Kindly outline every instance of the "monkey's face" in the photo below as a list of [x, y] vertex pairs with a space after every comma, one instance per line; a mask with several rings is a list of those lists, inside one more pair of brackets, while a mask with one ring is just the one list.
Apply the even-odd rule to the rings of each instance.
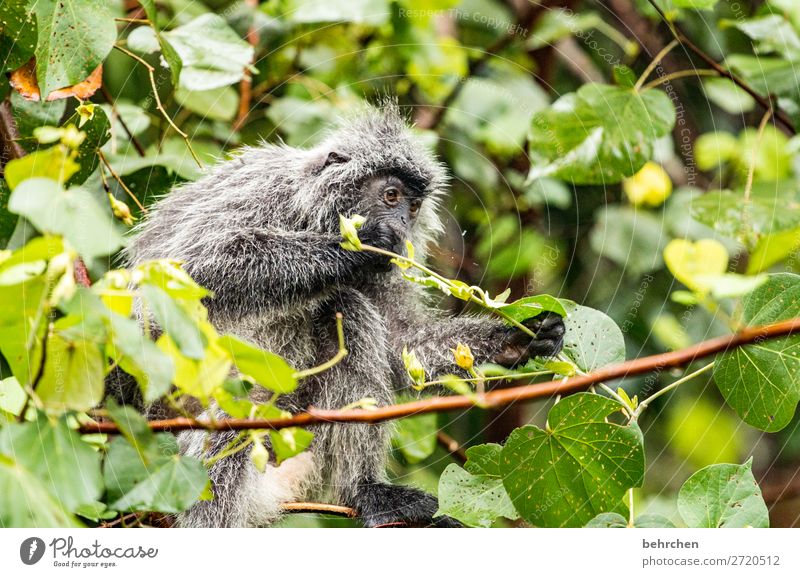
[[365, 182], [363, 193], [366, 209], [364, 216], [369, 220], [382, 223], [392, 229], [400, 239], [408, 239], [420, 212], [424, 197], [423, 192], [396, 175], [387, 174], [372, 177]]

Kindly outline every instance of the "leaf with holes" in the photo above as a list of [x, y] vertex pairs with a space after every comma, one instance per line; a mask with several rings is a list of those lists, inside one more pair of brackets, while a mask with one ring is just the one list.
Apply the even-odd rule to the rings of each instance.
[[600, 311], [564, 300], [563, 302], [568, 314], [565, 320], [566, 333], [564, 339], [564, 353], [575, 362], [580, 369], [588, 372], [607, 365], [625, 361], [625, 346], [624, 337], [621, 330], [612, 319]]
[[[793, 418], [800, 396], [800, 336], [795, 335], [742, 346], [719, 356], [714, 367], [714, 379], [726, 400], [746, 423], [765, 431], [775, 432], [787, 426]], [[770, 275], [767, 281], [743, 299], [741, 321], [745, 326], [758, 326], [800, 316], [800, 276], [787, 273]]]
[[473, 446], [466, 451], [468, 459], [463, 469], [455, 464], [449, 465], [441, 475], [438, 489], [439, 509], [435, 515], [448, 515], [470, 526], [481, 527], [489, 527], [499, 516], [514, 520], [519, 517], [503, 485], [503, 481], [500, 473], [499, 462], [502, 446], [495, 444]]
[[35, 50], [36, 60], [36, 73], [42, 98], [45, 99], [49, 93], [57, 89], [78, 84], [84, 80], [100, 65], [111, 50], [116, 39], [116, 26], [111, 10], [111, 4], [92, 0], [42, 0], [33, 4], [32, 9], [36, 16], [38, 27], [38, 42]]
[[685, 523], [690, 527], [705, 528], [735, 528], [750, 527], [765, 528], [769, 526], [769, 515], [759, 487], [752, 473], [752, 458], [742, 465], [728, 464], [717, 464], [706, 467], [693, 474], [681, 487], [678, 498], [678, 510]]
[[501, 453], [500, 464], [504, 487], [520, 515], [534, 525], [545, 527], [582, 527], [601, 512], [627, 513], [623, 498], [628, 488], [641, 486], [645, 467], [642, 433], [637, 425], [621, 425], [606, 420], [623, 407], [615, 401], [595, 394], [578, 393], [560, 401], [549, 412], [547, 430], [527, 425], [515, 430], [509, 437]]

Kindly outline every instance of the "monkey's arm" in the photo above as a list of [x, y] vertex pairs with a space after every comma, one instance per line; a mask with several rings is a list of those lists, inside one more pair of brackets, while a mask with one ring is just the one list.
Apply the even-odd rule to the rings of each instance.
[[374, 254], [346, 251], [340, 247], [341, 237], [306, 231], [296, 232], [267, 229], [246, 229], [222, 235], [222, 239], [204, 244], [211, 248], [205, 253], [186, 260], [185, 266], [188, 272], [197, 282], [213, 291], [216, 297], [207, 304], [212, 311], [218, 306], [228, 313], [245, 314], [276, 306], [290, 306], [321, 293], [331, 286], [350, 283], [356, 276], [380, 264]]
[[396, 382], [405, 383], [409, 381], [401, 360], [401, 352], [404, 346], [410, 351], [414, 351], [425, 369], [428, 380], [434, 380], [446, 374], [469, 376], [455, 362], [452, 350], [462, 343], [470, 347], [476, 364], [495, 363], [511, 367], [524, 363], [530, 358], [536, 356], [553, 356], [561, 350], [565, 327], [557, 314], [543, 314], [524, 323], [538, 336], [534, 340], [518, 329], [509, 326], [497, 318], [487, 315], [442, 316], [441, 311], [425, 306], [418, 300], [412, 300], [406, 309], [401, 306], [396, 306], [388, 311], [391, 343], [394, 350], [392, 356]]

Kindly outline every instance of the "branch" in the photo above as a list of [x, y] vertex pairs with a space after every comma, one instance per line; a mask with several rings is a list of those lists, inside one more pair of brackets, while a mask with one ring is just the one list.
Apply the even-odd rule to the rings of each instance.
[[0, 144], [2, 155], [0, 159], [0, 175], [2, 175], [5, 165], [11, 160], [18, 159], [25, 155], [25, 151], [18, 142], [19, 135], [9, 100], [5, 99], [0, 105]]
[[775, 116], [791, 134], [796, 134], [794, 124], [789, 116], [772, 102], [771, 96], [766, 97], [757, 92], [744, 80], [735, 75], [707, 54], [693, 42], [678, 28], [676, 24], [668, 19], [663, 11], [654, 0], [648, 0], [666, 24], [677, 41], [696, 55], [721, 76], [727, 78], [751, 96], [765, 111], [773, 110]]
[[[360, 409], [350, 410], [325, 410], [310, 408], [306, 412], [279, 419], [224, 419], [212, 421], [200, 420], [182, 417], [170, 419], [149, 421], [149, 427], [155, 431], [175, 431], [201, 429], [212, 431], [263, 429], [275, 430], [290, 427], [336, 422], [355, 422], [376, 423], [426, 413], [467, 409], [476, 406], [476, 397], [482, 408], [496, 408], [519, 402], [523, 402], [581, 391], [602, 382], [659, 370], [687, 365], [698, 359], [708, 357], [737, 347], [787, 335], [800, 331], [800, 318], [794, 318], [772, 324], [744, 329], [734, 334], [705, 341], [684, 349], [641, 358], [605, 367], [591, 373], [570, 378], [497, 390], [469, 397], [465, 396], [432, 397], [418, 401], [382, 407], [371, 410]], [[85, 423], [78, 428], [81, 434], [103, 433], [116, 435], [120, 432], [118, 426], [112, 422]]]
[[[246, 121], [250, 110], [252, 95], [252, 74], [247, 67], [240, 83], [240, 95], [239, 106], [237, 116], [233, 126], [234, 131], [239, 131]], [[250, 16], [252, 20], [246, 35], [246, 40], [254, 48], [254, 61], [255, 61], [259, 40], [259, 34], [256, 26], [254, 14], [252, 12]], [[255, 11], [258, 6], [258, 0], [245, 0], [245, 3], [251, 11]]]
[[357, 511], [349, 507], [323, 503], [303, 502], [281, 503], [281, 510], [285, 513], [310, 513], [327, 514], [344, 517], [353, 518], [358, 517]]
[[458, 461], [463, 465], [468, 459], [465, 449], [461, 446], [457, 440], [443, 431], [437, 431], [437, 443], [453, 457], [457, 461]]

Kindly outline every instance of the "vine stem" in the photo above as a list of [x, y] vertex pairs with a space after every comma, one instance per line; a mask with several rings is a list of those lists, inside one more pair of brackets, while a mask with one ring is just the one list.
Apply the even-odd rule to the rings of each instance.
[[636, 420], [642, 413], [654, 400], [675, 389], [686, 382], [712, 369], [715, 363], [712, 362], [689, 374], [684, 376], [663, 388], [641, 402], [632, 416], [632, 420]]
[[647, 79], [667, 54], [679, 44], [678, 40], [674, 39], [660, 51], [656, 55], [646, 68], [635, 84], [634, 89], [635, 92], [639, 92]]
[[295, 378], [300, 379], [306, 378], [323, 372], [331, 368], [340, 362], [347, 356], [348, 352], [345, 346], [343, 327], [343, 315], [337, 311], [336, 316], [336, 322], [338, 342], [338, 351], [331, 359], [317, 366], [299, 371], [294, 373]]
[[[482, 406], [493, 408], [581, 391], [599, 383], [649, 372], [687, 365], [697, 360], [752, 343], [782, 337], [800, 332], [800, 318], [794, 318], [767, 325], [745, 328], [736, 333], [701, 342], [684, 349], [641, 358], [600, 368], [590, 373], [569, 378], [490, 391], [480, 396]], [[148, 426], [155, 431], [173, 431], [203, 429], [217, 431], [256, 429], [280, 429], [288, 427], [337, 422], [381, 422], [420, 414], [458, 410], [476, 407], [475, 396], [456, 395], [452, 396], [436, 396], [412, 402], [385, 406], [370, 410], [322, 410], [311, 407], [306, 411], [286, 418], [270, 419], [218, 419], [214, 421], [182, 418], [149, 421]], [[97, 433], [118, 434], [120, 428], [112, 421], [81, 424], [78, 430], [83, 434]], [[643, 403], [648, 404], [655, 395]]]
[[694, 69], [692, 70], [684, 70], [678, 71], [665, 75], [645, 84], [641, 88], [642, 91], [656, 87], [672, 80], [687, 77], [710, 76], [718, 77], [719, 75], [714, 69]]
[[[401, 261], [431, 276], [449, 287], [456, 289], [461, 290], [461, 287], [456, 287], [451, 280], [446, 278], [413, 259], [380, 248], [365, 244], [361, 245], [362, 250], [379, 254]], [[510, 316], [499, 308], [490, 307], [482, 300], [474, 295], [475, 290], [483, 292], [479, 287], [470, 287], [469, 298], [470, 301], [479, 305], [500, 316], [510, 324], [514, 326], [532, 338], [536, 338], [536, 334], [530, 329], [520, 322]]]
[[159, 95], [154, 73], [155, 68], [139, 56], [123, 47], [116, 44], [113, 47], [145, 66], [148, 72], [152, 90], [156, 103], [156, 107], [168, 123], [181, 137], [184, 141], [191, 155], [198, 166], [203, 169], [203, 165], [193, 148], [188, 138], [188, 135], [175, 124], [164, 108]]
[[145, 214], [149, 211], [143, 206], [134, 194], [122, 180], [120, 176], [116, 173], [110, 164], [105, 155], [99, 148], [97, 151], [97, 155], [111, 175], [120, 185], [126, 193], [134, 202], [141, 211]]
[[752, 151], [752, 157], [748, 167], [747, 179], [744, 191], [744, 198], [745, 204], [749, 203], [754, 181], [754, 176], [756, 165], [757, 155], [760, 149], [766, 127], [773, 113], [773, 108], [769, 108], [763, 116], [759, 124], [755, 144]]

